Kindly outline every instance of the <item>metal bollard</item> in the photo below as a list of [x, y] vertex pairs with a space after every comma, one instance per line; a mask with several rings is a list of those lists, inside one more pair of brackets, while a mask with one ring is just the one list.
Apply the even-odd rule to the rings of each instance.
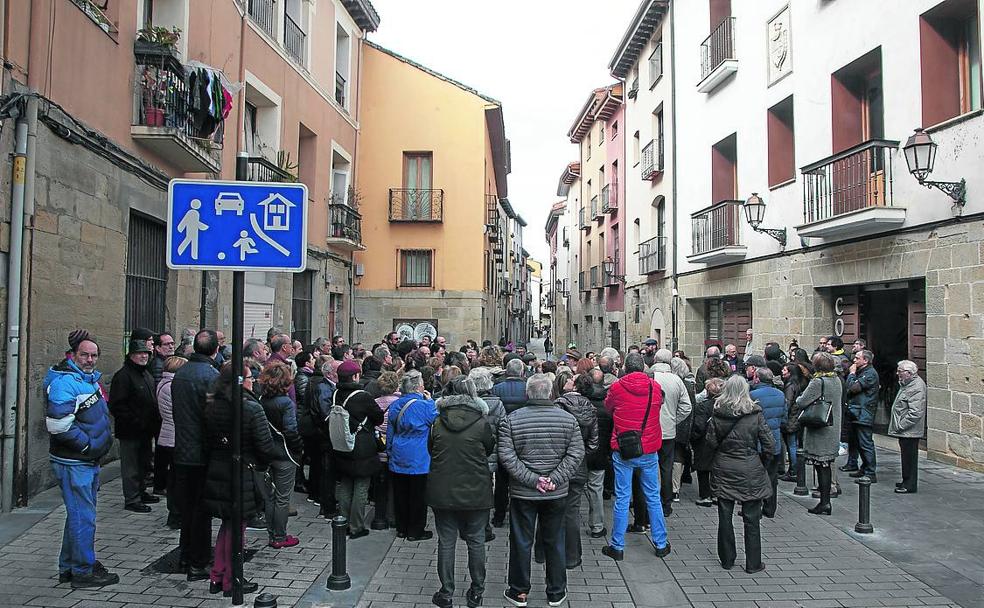
[[326, 586], [328, 590], [337, 591], [346, 590], [351, 587], [351, 580], [346, 567], [346, 548], [348, 520], [343, 516], [336, 516], [332, 521], [332, 572], [328, 578]]
[[254, 601], [254, 608], [277, 608], [278, 606], [277, 596], [264, 592], [256, 597]]
[[873, 532], [873, 527], [870, 521], [870, 497], [871, 481], [869, 477], [864, 476], [857, 479], [855, 482], [859, 487], [859, 513], [858, 522], [855, 526], [855, 531], [864, 534], [869, 534]]
[[801, 496], [805, 496], [809, 494], [809, 490], [806, 484], [806, 463], [805, 452], [802, 447], [797, 447], [796, 485], [793, 491], [794, 495]]

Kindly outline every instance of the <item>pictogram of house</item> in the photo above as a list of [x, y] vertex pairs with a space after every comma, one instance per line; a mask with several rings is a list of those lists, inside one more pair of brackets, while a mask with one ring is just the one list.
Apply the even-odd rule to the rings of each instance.
[[279, 194], [274, 193], [258, 204], [264, 208], [263, 227], [265, 231], [288, 231], [290, 228], [290, 209], [297, 206], [286, 198]]

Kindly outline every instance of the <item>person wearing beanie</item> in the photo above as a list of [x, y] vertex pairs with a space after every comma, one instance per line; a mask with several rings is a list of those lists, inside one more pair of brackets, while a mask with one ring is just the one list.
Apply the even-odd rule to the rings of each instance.
[[150, 471], [152, 448], [152, 440], [160, 430], [161, 418], [156, 398], [156, 384], [147, 366], [152, 350], [146, 339], [131, 339], [124, 366], [114, 374], [110, 388], [109, 409], [115, 421], [115, 433], [120, 445], [121, 475], [126, 510], [141, 513], [151, 512], [148, 504], [157, 503], [160, 499], [146, 492], [146, 477]]

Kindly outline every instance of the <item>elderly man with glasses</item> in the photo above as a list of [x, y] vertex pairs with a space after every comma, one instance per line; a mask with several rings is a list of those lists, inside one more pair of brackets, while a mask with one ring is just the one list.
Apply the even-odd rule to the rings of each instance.
[[916, 493], [918, 478], [918, 443], [923, 436], [927, 406], [927, 386], [918, 373], [918, 368], [914, 362], [902, 359], [897, 366], [897, 373], [900, 389], [893, 403], [888, 430], [888, 434], [898, 438], [901, 455], [902, 481], [896, 484], [895, 492], [901, 494]]

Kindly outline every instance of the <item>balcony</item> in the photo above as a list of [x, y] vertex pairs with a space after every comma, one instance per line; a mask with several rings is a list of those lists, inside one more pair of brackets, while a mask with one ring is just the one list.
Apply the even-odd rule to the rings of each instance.
[[336, 72], [335, 77], [335, 89], [334, 96], [335, 100], [340, 106], [345, 107], [346, 99], [346, 78], [340, 73]]
[[137, 43], [134, 48], [135, 62], [135, 112], [130, 134], [134, 141], [152, 151], [166, 162], [185, 173], [219, 173], [221, 169], [221, 151], [223, 140], [224, 123], [216, 120], [206, 111], [193, 108], [189, 103], [189, 89], [182, 65], [168, 46]]
[[612, 182], [614, 183], [605, 186], [602, 190], [602, 200], [601, 204], [603, 213], [614, 214], [618, 208], [618, 199], [617, 194], [618, 190], [617, 186], [617, 182]]
[[305, 61], [306, 47], [306, 34], [294, 20], [290, 15], [285, 13], [284, 18], [284, 49], [288, 55], [295, 61], [302, 66], [306, 65]]
[[643, 180], [653, 180], [662, 174], [663, 170], [663, 153], [662, 146], [659, 146], [657, 140], [652, 140], [642, 149], [641, 170], [641, 176]]
[[580, 292], [586, 292], [590, 291], [591, 287], [588, 281], [588, 272], [581, 270], [583, 271], [579, 271], [579, 280], [578, 284]]
[[250, 157], [247, 162], [247, 180], [254, 182], [266, 182], [289, 183], [297, 181], [295, 176], [263, 157]]
[[443, 189], [389, 189], [389, 222], [413, 222], [438, 223], [443, 221]]
[[578, 219], [579, 225], [579, 230], [590, 231], [591, 226], [589, 222], [590, 221], [586, 221], [586, 214], [588, 210], [584, 207], [579, 209]]
[[692, 214], [692, 232], [693, 254], [688, 256], [688, 260], [694, 263], [712, 264], [738, 260], [745, 258], [748, 249], [741, 243], [740, 227], [743, 220], [743, 201], [725, 200]]
[[562, 238], [563, 246], [568, 248], [570, 243], [569, 240], [568, 228], [567, 226], [563, 226], [562, 231]]
[[738, 70], [738, 61], [735, 55], [734, 17], [728, 17], [722, 21], [701, 45], [701, 79], [697, 87], [698, 91], [702, 93], [709, 93]]
[[666, 271], [667, 243], [667, 236], [658, 236], [642, 242], [639, 246], [639, 274], [644, 275]]
[[599, 204], [599, 195], [595, 195], [591, 198], [590, 205], [590, 217], [596, 220], [600, 220], [604, 217]]
[[274, 31], [276, 18], [275, 11], [275, 0], [247, 0], [247, 11], [250, 18], [256, 25], [272, 38], [276, 39]]
[[595, 265], [590, 268], [590, 288], [602, 288], [600, 277], [600, 270], [599, 266]]
[[636, 99], [638, 94], [639, 88], [639, 79], [637, 75], [632, 81], [629, 89], [627, 95], [629, 99]]
[[803, 167], [804, 224], [795, 227], [800, 237], [833, 238], [856, 236], [877, 233], [904, 223], [906, 216], [906, 208], [893, 206], [893, 151], [898, 148], [899, 141], [877, 140], [868, 141], [840, 153]]
[[361, 240], [361, 216], [357, 210], [346, 203], [329, 203], [329, 231], [326, 244], [348, 251], [364, 251], [366, 247]]
[[497, 195], [491, 194], [486, 194], [486, 234], [489, 241], [493, 243], [499, 241], [501, 237], [500, 220], [500, 216], [498, 208], [498, 199]]

